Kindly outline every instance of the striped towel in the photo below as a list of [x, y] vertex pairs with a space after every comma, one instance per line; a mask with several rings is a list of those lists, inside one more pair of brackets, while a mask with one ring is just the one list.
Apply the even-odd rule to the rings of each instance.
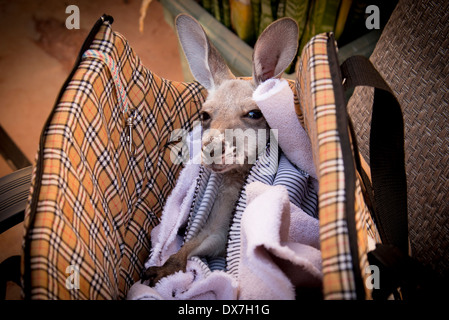
[[[232, 224], [230, 228], [227, 254], [227, 258], [221, 257], [207, 259], [203, 258], [202, 260], [209, 265], [211, 270], [228, 270], [232, 275], [237, 276], [240, 246], [240, 223], [242, 215], [245, 210], [247, 201], [245, 190], [246, 185], [256, 181], [269, 185], [277, 185], [284, 186], [288, 192], [290, 201], [309, 215], [318, 219], [318, 199], [316, 191], [313, 186], [313, 181], [307, 173], [293, 165], [286, 157], [282, 152], [277, 162], [278, 154], [277, 150], [271, 153], [268, 147], [253, 167], [247, 179], [236, 207]], [[221, 182], [221, 175], [202, 167], [197, 182], [196, 191], [192, 203], [187, 230], [184, 241], [188, 241], [198, 234], [201, 229], [205, 224], [212, 207]]]
[[268, 185], [280, 185], [286, 187], [291, 202], [302, 209], [309, 215], [316, 218], [318, 217], [318, 197], [313, 185], [313, 179], [306, 173], [292, 164], [282, 152], [280, 155], [278, 165], [273, 168], [270, 164], [273, 158], [277, 158], [277, 152], [270, 152], [268, 148], [267, 151], [255, 164], [250, 173], [237, 205], [232, 224], [230, 228], [227, 255], [227, 269], [233, 276], [237, 277], [240, 258], [241, 238], [241, 219], [247, 205], [247, 201], [245, 189], [247, 185], [253, 182], [258, 181]]

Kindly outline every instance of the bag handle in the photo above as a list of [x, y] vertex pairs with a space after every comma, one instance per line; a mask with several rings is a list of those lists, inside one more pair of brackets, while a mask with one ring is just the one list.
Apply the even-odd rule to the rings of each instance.
[[[355, 156], [356, 167], [360, 174], [372, 207], [372, 212], [382, 240], [384, 244], [377, 244], [376, 249], [368, 253], [368, 259], [370, 263], [379, 266], [383, 284], [381, 288], [373, 291], [373, 299], [387, 299], [392, 292], [397, 298], [414, 300], [431, 299], [438, 299], [444, 296], [446, 289], [449, 284], [447, 280], [428, 267], [424, 266], [419, 262], [408, 255], [408, 235], [407, 190], [405, 164], [403, 115], [399, 104], [389, 86], [367, 58], [360, 56], [353, 56], [345, 61], [341, 66], [342, 79], [346, 79], [343, 84], [344, 90], [357, 86], [370, 86], [375, 88], [371, 122], [370, 141], [370, 164], [372, 180], [372, 185], [361, 165], [360, 156], [357, 145], [357, 139], [350, 118], [348, 122]], [[400, 294], [396, 289], [401, 288]]]
[[352, 141], [355, 146], [354, 151], [359, 172], [363, 172], [362, 179], [368, 192], [373, 209], [373, 215], [383, 243], [395, 246], [401, 250], [404, 254], [408, 254], [408, 230], [407, 197], [404, 144], [404, 127], [402, 110], [391, 89], [369, 60], [362, 56], [354, 56], [347, 59], [341, 66], [344, 90], [357, 86], [370, 86], [375, 88], [371, 122], [370, 141], [370, 163], [372, 182], [372, 189], [366, 175], [361, 168], [359, 154], [357, 150], [355, 135], [352, 131]]

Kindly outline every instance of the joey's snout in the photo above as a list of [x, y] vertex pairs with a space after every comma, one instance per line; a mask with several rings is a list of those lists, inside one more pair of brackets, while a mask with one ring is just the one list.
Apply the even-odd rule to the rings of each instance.
[[268, 129], [264, 128], [247, 128], [244, 130], [240, 128], [222, 130], [206, 129], [202, 139], [202, 164], [207, 166], [216, 172], [224, 172], [232, 170], [245, 171], [256, 162], [258, 154], [266, 148], [268, 136]]

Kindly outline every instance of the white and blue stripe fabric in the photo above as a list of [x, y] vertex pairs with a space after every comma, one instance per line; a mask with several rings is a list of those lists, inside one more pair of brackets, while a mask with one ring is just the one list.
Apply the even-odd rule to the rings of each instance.
[[[257, 181], [270, 185], [283, 186], [287, 189], [289, 196], [291, 202], [312, 217], [318, 218], [318, 198], [317, 191], [314, 189], [313, 178], [308, 174], [290, 162], [285, 155], [276, 148], [272, 151], [268, 146], [265, 151], [261, 154], [256, 163], [251, 170], [247, 178], [236, 206], [229, 232], [227, 250], [227, 257], [210, 258], [203, 258], [201, 259], [210, 270], [225, 270], [232, 275], [237, 277], [240, 258], [241, 239], [240, 228], [241, 219], [246, 207], [246, 198], [245, 187], [250, 183]], [[192, 204], [184, 241], [187, 241], [196, 235], [205, 224], [212, 207], [221, 182], [221, 175], [213, 172], [205, 167], [201, 167], [199, 175], [196, 182], [196, 188]]]

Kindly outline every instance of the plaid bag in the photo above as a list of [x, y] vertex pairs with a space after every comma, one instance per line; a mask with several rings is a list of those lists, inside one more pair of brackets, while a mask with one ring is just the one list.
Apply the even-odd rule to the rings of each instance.
[[[25, 299], [123, 299], [133, 283], [139, 279], [144, 263], [150, 252], [150, 231], [158, 222], [167, 197], [174, 186], [181, 166], [170, 161], [169, 138], [174, 129], [191, 130], [205, 96], [199, 83], [174, 82], [162, 79], [144, 67], [123, 36], [111, 30], [112, 17], [103, 16], [95, 25], [82, 48], [77, 64], [62, 89], [55, 106], [43, 130], [33, 173], [31, 192], [25, 218], [26, 230], [22, 260], [22, 282]], [[289, 81], [294, 94], [296, 112], [301, 123], [307, 130], [312, 143], [313, 155], [319, 178], [319, 211], [323, 277], [323, 294], [326, 299], [360, 299], [372, 297], [371, 277], [369, 256], [370, 242], [391, 244], [407, 251], [407, 221], [403, 219], [404, 206], [403, 143], [400, 108], [384, 82], [378, 78], [369, 61], [356, 59], [340, 68], [336, 55], [335, 42], [331, 34], [320, 34], [312, 39], [302, 52], [296, 82]], [[374, 152], [381, 154], [380, 170], [375, 156], [371, 158], [372, 183], [359, 158], [355, 136], [347, 116], [342, 83], [344, 77], [347, 85], [373, 85], [381, 89], [373, 110], [380, 110], [380, 118], [390, 118], [391, 110], [381, 110], [382, 103], [393, 107], [394, 139], [389, 139], [391, 132], [374, 143]], [[382, 162], [384, 155], [397, 157], [392, 167]], [[386, 139], [386, 145], [388, 150], [381, 150]], [[361, 76], [359, 70], [369, 70]], [[373, 129], [377, 136], [380, 129]]]
[[[144, 67], [123, 36], [111, 30], [111, 17], [106, 16], [97, 22], [80, 53], [91, 52], [78, 60], [77, 66], [69, 77], [43, 130], [32, 179], [32, 188], [25, 218], [26, 231], [22, 261], [23, 287], [25, 297], [32, 299], [116, 299], [126, 297], [127, 289], [138, 279], [150, 249], [150, 231], [157, 223], [166, 199], [174, 185], [181, 166], [173, 163], [167, 145], [171, 132], [176, 128], [191, 130], [192, 122], [198, 119], [198, 110], [203, 100], [202, 88], [196, 83], [180, 83], [162, 79]], [[108, 57], [106, 61], [94, 55]]]

